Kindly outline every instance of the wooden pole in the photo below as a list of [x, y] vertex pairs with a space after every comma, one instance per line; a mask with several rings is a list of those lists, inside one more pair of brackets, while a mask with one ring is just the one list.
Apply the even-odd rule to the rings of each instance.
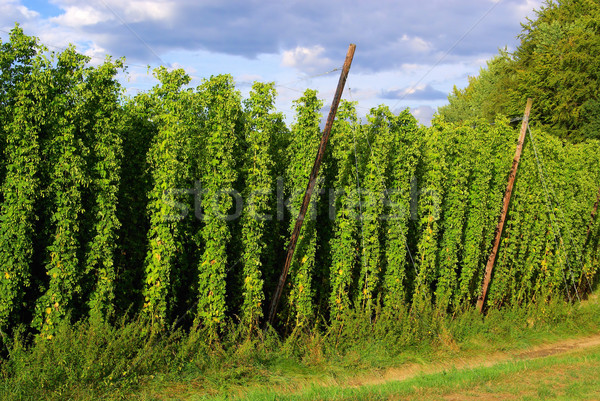
[[477, 310], [482, 313], [492, 275], [495, 261], [499, 247], [507, 213], [509, 208], [513, 188], [519, 163], [528, 126], [529, 116], [532, 105], [531, 97], [527, 102], [521, 128], [520, 135], [518, 140], [516, 152], [514, 157], [506, 191], [503, 200], [503, 205], [500, 218], [495, 233], [495, 238], [492, 250], [489, 256], [486, 266], [484, 281], [482, 286], [482, 290], [477, 302]]
[[296, 223], [293, 230], [288, 247], [284, 266], [281, 273], [278, 284], [270, 305], [268, 319], [269, 324], [273, 325], [278, 305], [286, 280], [302, 225], [307, 212], [311, 197], [315, 187], [319, 170], [332, 127], [353, 58], [356, 46], [355, 44], [350, 44], [342, 70], [332, 104], [324, 130], [315, 161], [309, 179], [307, 187]]

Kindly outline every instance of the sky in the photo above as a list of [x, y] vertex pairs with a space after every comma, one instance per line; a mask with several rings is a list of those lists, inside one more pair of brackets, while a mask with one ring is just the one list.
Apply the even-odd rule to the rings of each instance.
[[243, 0], [0, 0], [0, 38], [6, 42], [10, 30], [19, 22], [26, 34], [36, 36], [51, 50], [58, 51], [73, 43], [80, 52], [92, 57], [91, 63], [100, 64], [108, 54], [116, 58], [125, 57], [128, 68], [119, 78], [130, 95], [147, 90], [157, 83], [148, 71], [163, 64], [168, 68], [183, 68], [192, 78], [192, 86], [198, 86], [204, 78], [219, 74], [231, 74], [243, 96], [247, 96], [253, 81], [276, 82], [278, 94], [277, 107], [289, 122], [293, 122], [293, 100], [299, 98], [306, 88], [316, 89], [326, 105], [322, 111], [326, 117], [339, 77], [339, 72], [350, 43], [356, 43], [356, 50], [343, 98], [358, 102], [357, 110], [363, 119], [371, 107], [386, 104], [396, 113], [408, 108], [422, 124], [428, 124], [437, 108], [448, 103], [447, 97], [454, 87], [463, 88], [468, 84], [468, 77], [476, 75], [500, 49], [515, 50], [522, 23], [544, 4], [544, 0], [343, 0]]

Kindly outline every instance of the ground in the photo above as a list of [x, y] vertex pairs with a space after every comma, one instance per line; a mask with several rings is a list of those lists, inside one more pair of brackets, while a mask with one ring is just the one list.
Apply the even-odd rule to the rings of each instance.
[[153, 400], [198, 400], [202, 399], [279, 400], [496, 400], [580, 399], [600, 400], [600, 387], [594, 384], [600, 374], [600, 333], [583, 337], [564, 339], [523, 349], [477, 354], [458, 352], [453, 356], [431, 363], [410, 363], [386, 369], [338, 378], [328, 377], [309, 380], [246, 388], [231, 388], [227, 391], [207, 392], [180, 383], [175, 387], [165, 386], [158, 392], [147, 393], [140, 399]]

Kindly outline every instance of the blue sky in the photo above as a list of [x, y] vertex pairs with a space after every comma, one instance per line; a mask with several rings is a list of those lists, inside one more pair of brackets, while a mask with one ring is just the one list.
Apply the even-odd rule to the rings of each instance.
[[422, 123], [427, 123], [437, 107], [447, 103], [447, 95], [454, 86], [466, 87], [468, 76], [476, 75], [481, 67], [502, 48], [515, 49], [522, 23], [543, 5], [543, 0], [423, 0], [419, 1], [389, 0], [370, 1], [264, 0], [229, 1], [225, 0], [0, 0], [0, 38], [6, 40], [8, 31], [18, 22], [27, 34], [37, 36], [53, 51], [74, 43], [81, 52], [93, 57], [92, 63], [100, 63], [107, 54], [117, 57], [126, 57], [129, 73], [121, 78], [130, 95], [156, 84], [145, 66], [183, 67], [193, 78], [192, 86], [211, 75], [226, 73], [233, 75], [239, 89], [245, 95], [252, 81], [276, 81], [279, 94], [277, 107], [292, 121], [292, 102], [307, 88], [317, 89], [327, 106], [330, 102], [339, 76], [335, 69], [342, 65], [349, 43], [356, 43], [357, 49], [343, 98], [358, 101], [360, 114], [365, 115], [371, 107], [384, 103], [397, 112], [408, 107]]

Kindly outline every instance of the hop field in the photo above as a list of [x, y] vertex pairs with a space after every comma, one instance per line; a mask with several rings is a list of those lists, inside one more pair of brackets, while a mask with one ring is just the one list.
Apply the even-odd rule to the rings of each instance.
[[[156, 69], [157, 86], [132, 98], [125, 98], [115, 75], [124, 67], [119, 59], [94, 67], [73, 48], [51, 54], [17, 27], [2, 47], [0, 209], [0, 325], [5, 334], [22, 324], [46, 338], [54, 337], [57, 324], [90, 319], [112, 321], [126, 312], [146, 318], [152, 331], [175, 324], [206, 329], [208, 342], [218, 339], [230, 324], [252, 337], [259, 332], [319, 142], [322, 101], [309, 89], [296, 102], [294, 123], [288, 128], [274, 107], [275, 85], [255, 82], [249, 98], [243, 101], [230, 75], [212, 76], [196, 88], [187, 88], [190, 78], [181, 70]], [[420, 126], [407, 110], [396, 115], [384, 106], [372, 109], [364, 122], [357, 117], [354, 103], [342, 102], [322, 173], [296, 252], [275, 329], [284, 336], [299, 330], [341, 326], [352, 315], [370, 320], [407, 318], [416, 333], [427, 319], [469, 309], [479, 294], [483, 268], [498, 218], [517, 133], [505, 117], [491, 124], [479, 120], [455, 126], [438, 118], [431, 127]], [[527, 139], [487, 305], [492, 308], [581, 299], [593, 289], [598, 265], [599, 222], [590, 218], [600, 180], [599, 143], [593, 140], [576, 144], [565, 143], [535, 128]]]
[[275, 107], [275, 84], [255, 82], [247, 99], [243, 99], [230, 75], [212, 76], [193, 89], [184, 70], [155, 69], [156, 87], [133, 97], [125, 97], [116, 76], [126, 68], [121, 60], [108, 60], [96, 67], [72, 47], [55, 54], [17, 27], [0, 47], [0, 314], [2, 395], [20, 399], [27, 394], [49, 399], [104, 394], [118, 387], [117, 398], [157, 375], [205, 375], [208, 390], [250, 376], [264, 378], [264, 370], [290, 363], [297, 369], [328, 366], [337, 361], [363, 369], [376, 359], [402, 360], [404, 346], [458, 348], [483, 335], [487, 341], [546, 333], [598, 330], [597, 309], [579, 306], [597, 286], [600, 228], [596, 213], [600, 175], [600, 142], [592, 139], [574, 144], [548, 134], [532, 118], [487, 300], [485, 322], [473, 311], [496, 229], [518, 133], [507, 117], [451, 123], [439, 116], [430, 127], [420, 126], [407, 109], [395, 115], [385, 105], [372, 109], [364, 120], [358, 117], [355, 103], [342, 100], [319, 178], [295, 251], [281, 306], [272, 327], [264, 322], [320, 140], [323, 101], [310, 89], [294, 102], [294, 122], [288, 127]]

